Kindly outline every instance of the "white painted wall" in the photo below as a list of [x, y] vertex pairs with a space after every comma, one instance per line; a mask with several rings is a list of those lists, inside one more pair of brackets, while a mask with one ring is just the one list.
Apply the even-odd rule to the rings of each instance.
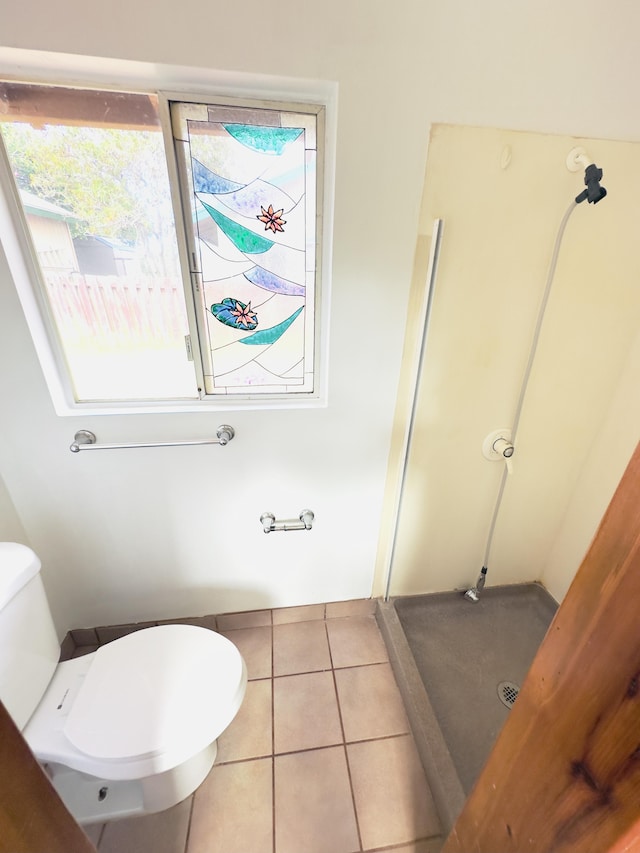
[[2, 478], [0, 476], [0, 541], [15, 541], [27, 544], [26, 533]]
[[[636, 42], [640, 10], [631, 4], [612, 8], [588, 0], [467, 3], [459, 0], [443, 3], [328, 0], [321, 4], [243, 2], [142, 0], [93, 5], [75, 0], [13, 4], [1, 0], [2, 40], [6, 48], [56, 52], [169, 65], [335, 80], [339, 87], [338, 135], [328, 409], [320, 411], [241, 413], [228, 418], [237, 429], [237, 440], [223, 452], [218, 448], [72, 456], [67, 449], [78, 420], [55, 417], [4, 259], [0, 257], [0, 395], [2, 402], [0, 469], [28, 537], [45, 562], [44, 576], [61, 633], [69, 626], [356, 597], [371, 591], [429, 131], [434, 121], [638, 140], [640, 117], [631, 81], [637, 78], [640, 62]], [[218, 424], [215, 417], [196, 415], [101, 417], [86, 423], [104, 441], [204, 435]], [[308, 505], [318, 514], [313, 533], [263, 536], [257, 520], [263, 509], [290, 516]], [[57, 63], [64, 78], [70, 63], [62, 57]], [[19, 56], [13, 56], [17, 74], [26, 67]]]

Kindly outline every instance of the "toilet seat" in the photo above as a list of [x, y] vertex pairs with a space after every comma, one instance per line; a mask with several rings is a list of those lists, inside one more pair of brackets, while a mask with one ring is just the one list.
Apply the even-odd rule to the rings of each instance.
[[83, 659], [79, 658], [60, 664], [59, 669], [68, 665], [69, 684], [59, 678], [52, 697], [40, 707], [24, 731], [37, 757], [105, 778], [118, 779], [139, 778], [172, 769], [212, 743], [229, 724], [240, 707], [246, 687], [246, 666], [237, 648], [223, 636], [207, 629], [189, 625], [168, 625], [143, 629], [102, 646], [94, 653], [84, 676], [72, 673]]

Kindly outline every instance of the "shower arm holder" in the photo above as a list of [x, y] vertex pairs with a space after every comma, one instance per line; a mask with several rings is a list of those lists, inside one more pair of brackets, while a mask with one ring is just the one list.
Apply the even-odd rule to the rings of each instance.
[[277, 520], [272, 512], [264, 512], [260, 517], [260, 521], [263, 527], [263, 533], [269, 533], [275, 531], [311, 530], [313, 521], [315, 516], [313, 510], [305, 509], [300, 512], [298, 519], [283, 519]]
[[515, 449], [511, 441], [511, 433], [509, 429], [503, 428], [493, 432], [486, 437], [483, 444], [482, 451], [485, 458], [491, 461], [502, 461], [505, 463], [509, 476], [513, 471], [512, 459]]

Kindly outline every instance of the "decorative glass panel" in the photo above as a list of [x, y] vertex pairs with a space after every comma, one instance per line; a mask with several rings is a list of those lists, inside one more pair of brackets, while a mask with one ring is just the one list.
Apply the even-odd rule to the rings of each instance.
[[256, 394], [311, 393], [313, 389], [317, 238], [316, 219], [317, 114], [268, 109], [184, 104], [172, 104], [173, 125], [191, 210], [191, 249], [199, 295], [201, 318], [200, 334], [204, 341], [205, 387], [208, 394]]

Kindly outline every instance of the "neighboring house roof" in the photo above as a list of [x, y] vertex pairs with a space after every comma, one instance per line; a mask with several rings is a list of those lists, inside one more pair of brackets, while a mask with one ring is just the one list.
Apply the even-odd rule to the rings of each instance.
[[119, 242], [110, 238], [96, 235], [87, 235], [86, 237], [74, 238], [74, 242], [77, 245], [89, 244], [93, 242], [98, 242], [112, 249], [116, 253], [134, 255], [135, 253], [135, 249], [128, 245]]
[[42, 199], [30, 192], [20, 189], [19, 191], [23, 206], [26, 212], [49, 218], [65, 220], [73, 220], [78, 218], [71, 212], [44, 199]]

